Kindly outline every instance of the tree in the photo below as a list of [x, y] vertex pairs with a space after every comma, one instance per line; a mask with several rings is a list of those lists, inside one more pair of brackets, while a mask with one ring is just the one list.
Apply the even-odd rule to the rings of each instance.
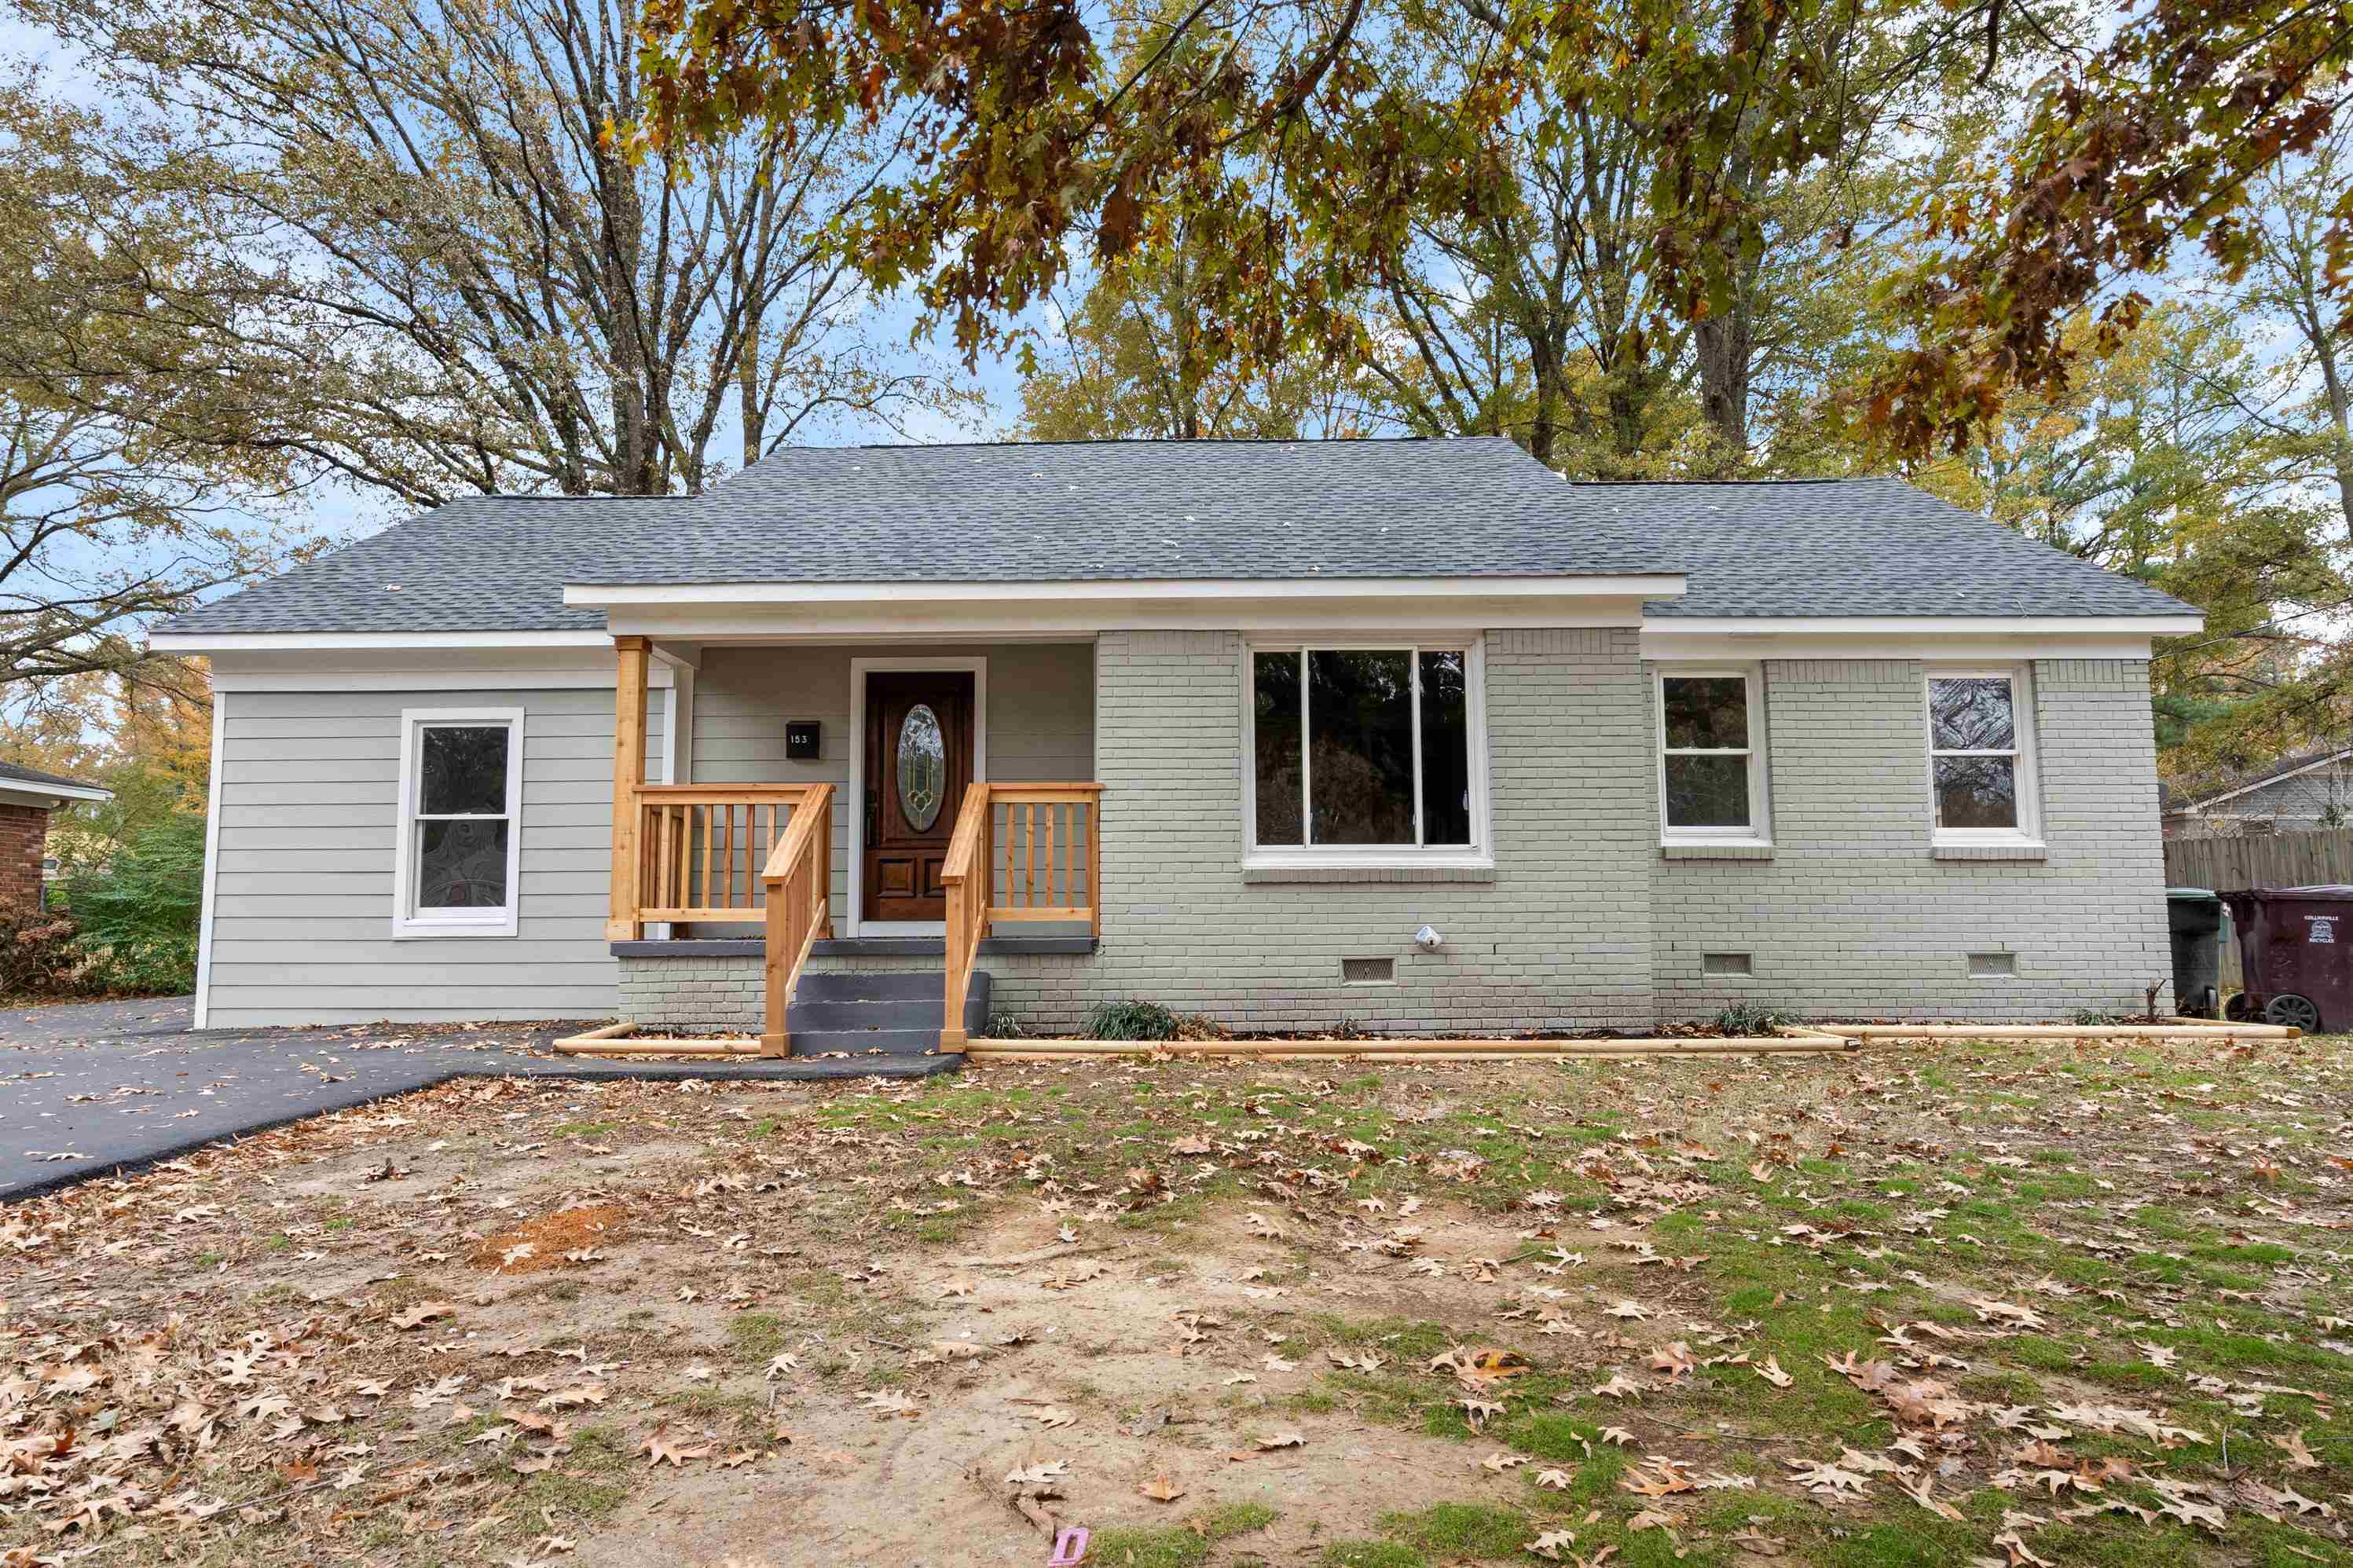
[[2255, 247], [2234, 300], [2242, 309], [2284, 322], [2292, 329], [2291, 347], [2273, 383], [2282, 393], [2276, 404], [2240, 403], [2243, 416], [2279, 440], [2284, 460], [2282, 477], [2320, 487], [2334, 495], [2341, 523], [2340, 544], [2353, 548], [2353, 337], [2332, 274], [2349, 259], [2332, 246], [2333, 216], [2353, 186], [2353, 125], [2337, 128], [2306, 158], [2272, 168], [2261, 178]]
[[0, 84], [0, 689], [21, 700], [30, 689], [149, 664], [140, 636], [149, 621], [189, 605], [206, 592], [250, 578], [280, 559], [283, 542], [248, 510], [271, 499], [274, 477], [267, 466], [227, 460], [209, 441], [177, 439], [115, 412], [142, 399], [152, 384], [137, 367], [166, 361], [177, 348], [144, 314], [144, 304], [183, 287], [194, 230], [187, 211], [126, 187], [100, 149], [105, 130], [94, 116], [47, 105], [21, 80]]
[[464, 491], [689, 492], [847, 412], [894, 419], [956, 402], [934, 376], [888, 362], [870, 343], [871, 300], [837, 245], [835, 226], [908, 147], [890, 115], [856, 125], [785, 121], [630, 165], [599, 134], [643, 110], [634, 6], [575, 0], [128, 0], [98, 7], [26, 0], [26, 10], [87, 51], [145, 133], [125, 149], [136, 171], [204, 216], [210, 235], [208, 287], [159, 302], [162, 320], [191, 344], [180, 382], [191, 397], [110, 409], [163, 435], [272, 457], [300, 478], [332, 475], [403, 503], [432, 504]]
[[1369, 434], [1379, 423], [1356, 385], [1354, 367], [1308, 356], [1257, 366], [1233, 353], [1189, 288], [1197, 259], [1181, 242], [1166, 250], [1138, 251], [1090, 281], [1075, 305], [1054, 312], [1058, 347], [1047, 363], [1035, 363], [1021, 384], [1021, 435], [1035, 440], [1080, 440], [1144, 437], [1166, 439], [1345, 437]]
[[[2083, 358], [2084, 372], [2058, 398], [2013, 397], [1978, 447], [1916, 471], [1919, 482], [2049, 544], [2148, 582], [2201, 607], [2208, 620], [2202, 633], [2158, 641], [2154, 679], [2164, 771], [2178, 779], [2225, 776], [2323, 741], [2343, 743], [2353, 711], [2353, 666], [2337, 629], [2353, 606], [2333, 487], [2316, 489], [2299, 471], [2301, 440], [2257, 414], [2295, 397], [2295, 368], [2247, 341], [2266, 325], [2237, 304], [2172, 302], [2153, 311], [2105, 356]], [[2086, 315], [2072, 330], [2088, 341], [2101, 327]]]
[[[1967, 0], [1924, 16], [1903, 50], [1858, 83], [1843, 77], [1846, 46], [1908, 8], [1873, 0], [1453, 0], [1477, 27], [1447, 117], [1452, 129], [1483, 136], [1509, 124], [1540, 91], [1556, 111], [1617, 103], [1630, 80], [1641, 81], [1641, 121], [1659, 153], [1639, 211], [1652, 253], [1646, 278], [1672, 319], [1722, 334], [1702, 396], [1719, 421], [1736, 416], [1742, 271], [1763, 248], [1775, 184], [1830, 163], [1849, 140], [1853, 97], [1936, 77], [1974, 39], [1989, 81], [2025, 37], [2057, 45], [2057, 62], [2025, 94], [2016, 136], [1913, 215], [1934, 245], [1890, 296], [1913, 342], [1876, 374], [1855, 415], [1902, 451], [1968, 443], [2014, 386], [2055, 395], [2079, 355], [2062, 329], [2123, 278], [2161, 269], [2180, 239], [2200, 240], [2225, 265], [2242, 259], [2250, 180], [2326, 130], [2353, 49], [2339, 7], [2297, 0], [2223, 0], [2130, 12], [2097, 44], [2076, 44], [2022, 0]], [[978, 0], [786, 0], [750, 8], [727, 0], [654, 0], [647, 11], [649, 113], [620, 135], [640, 155], [716, 140], [749, 124], [852, 123], [907, 110], [923, 153], [860, 216], [861, 266], [880, 283], [915, 279], [926, 307], [972, 355], [1065, 278], [1087, 239], [1098, 262], [1124, 257], [1172, 215], [1182, 215], [1218, 261], [1199, 283], [1257, 356], [1340, 342], [1347, 301], [1408, 249], [1415, 220], [1435, 211], [1486, 211], [1505, 176], [1478, 164], [1449, 169], [1432, 201], [1430, 145], [1380, 58], [1396, 24], [1379, 1], [1202, 0], [1116, 17], [1123, 47], [1105, 48], [1090, 13], [1067, 0], [1009, 10]], [[2131, 295], [2107, 302], [2092, 351], [2107, 349], [2147, 307]], [[2353, 238], [2351, 195], [2332, 209], [2332, 240]]]

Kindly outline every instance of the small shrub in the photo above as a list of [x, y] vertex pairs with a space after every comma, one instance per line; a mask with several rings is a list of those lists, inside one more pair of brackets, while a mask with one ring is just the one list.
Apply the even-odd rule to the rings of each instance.
[[0, 994], [21, 996], [65, 996], [88, 994], [102, 987], [90, 973], [91, 958], [78, 942], [79, 929], [72, 919], [58, 911], [0, 909]]
[[2093, 1008], [2075, 1009], [2070, 1016], [2070, 1023], [2084, 1026], [2112, 1026], [2134, 1021], [2126, 1015]]
[[1796, 1021], [1793, 1016], [1752, 1004], [1741, 1003], [1724, 1007], [1715, 1016], [1714, 1024], [1727, 1036], [1751, 1037], [1767, 1035]]
[[1012, 1014], [1002, 1012], [992, 1012], [987, 1019], [987, 1032], [990, 1037], [1001, 1039], [1019, 1039], [1027, 1037], [1027, 1032], [1018, 1017]]
[[1089, 1038], [1131, 1041], [1161, 1041], [1177, 1038], [1181, 1022], [1170, 1008], [1137, 998], [1102, 1004], [1092, 1010], [1085, 1020], [1084, 1034]]

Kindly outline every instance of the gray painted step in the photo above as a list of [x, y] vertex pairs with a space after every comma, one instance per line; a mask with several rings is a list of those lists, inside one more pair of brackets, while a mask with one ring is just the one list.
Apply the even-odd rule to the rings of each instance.
[[[918, 1054], [937, 1050], [944, 1009], [944, 981], [941, 974], [880, 972], [804, 973], [786, 1022], [797, 1055], [835, 1050], [862, 1052], [879, 1049], [896, 1054]], [[985, 1033], [991, 993], [990, 975], [976, 970], [967, 994], [965, 1027], [968, 1033]]]
[[796, 1005], [809, 1003], [904, 1001], [929, 1002], [935, 1020], [944, 1006], [944, 972], [803, 971], [796, 994]]

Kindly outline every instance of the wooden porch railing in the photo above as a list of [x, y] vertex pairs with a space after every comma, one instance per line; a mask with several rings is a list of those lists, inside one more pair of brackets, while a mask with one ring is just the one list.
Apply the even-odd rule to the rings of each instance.
[[808, 785], [785, 832], [766, 859], [760, 879], [765, 886], [765, 1026], [761, 1037], [761, 1054], [768, 1058], [790, 1055], [787, 1011], [813, 943], [829, 929], [830, 846], [832, 841], [831, 784]]
[[974, 783], [964, 798], [942, 875], [945, 891], [945, 985], [942, 1049], [961, 1051], [969, 1037], [963, 1019], [978, 945], [995, 924], [1022, 922], [1084, 922], [1100, 936], [1101, 784], [1093, 783], [1028, 784]]
[[634, 792], [637, 826], [637, 906], [631, 921], [749, 921], [760, 920], [762, 872], [816, 790], [830, 785], [781, 784], [640, 785]]

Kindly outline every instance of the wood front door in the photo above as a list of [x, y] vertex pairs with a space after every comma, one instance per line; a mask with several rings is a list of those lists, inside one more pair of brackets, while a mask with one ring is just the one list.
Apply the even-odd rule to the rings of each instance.
[[945, 893], [940, 877], [965, 791], [973, 778], [973, 676], [968, 672], [874, 672], [867, 674], [861, 919], [872, 921], [944, 921]]

